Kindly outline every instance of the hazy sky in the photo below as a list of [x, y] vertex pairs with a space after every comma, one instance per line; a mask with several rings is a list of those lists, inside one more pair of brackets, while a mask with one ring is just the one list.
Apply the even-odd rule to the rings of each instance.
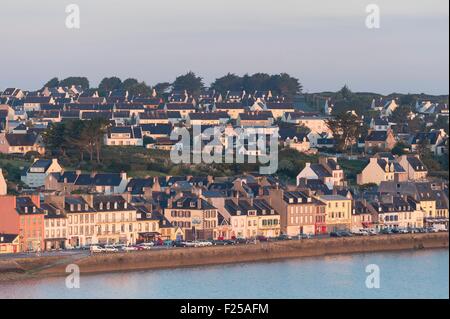
[[[198, 0], [38, 0], [2, 0], [0, 11], [0, 90], [12, 86], [28, 89], [39, 89], [51, 76], [62, 78], [72, 75], [87, 76], [95, 87], [104, 76], [135, 77], [151, 85], [163, 81], [173, 81], [175, 76], [191, 70], [202, 76], [207, 84], [228, 72], [240, 74], [259, 72], [275, 73], [286, 72], [298, 77], [308, 92], [338, 89], [347, 83], [353, 91], [358, 91], [448, 94], [449, 80], [449, 0]], [[77, 30], [65, 28], [65, 6], [71, 3], [79, 4], [81, 28]], [[381, 29], [366, 29], [366, 4], [377, 3], [381, 11]]]

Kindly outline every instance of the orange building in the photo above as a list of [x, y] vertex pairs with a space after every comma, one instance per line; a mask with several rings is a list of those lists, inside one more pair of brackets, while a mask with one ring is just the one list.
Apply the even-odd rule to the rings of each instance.
[[0, 233], [10, 233], [19, 235], [19, 247], [20, 251], [39, 251], [44, 249], [44, 213], [40, 208], [40, 199], [38, 195], [15, 197], [17, 196], [0, 196]]

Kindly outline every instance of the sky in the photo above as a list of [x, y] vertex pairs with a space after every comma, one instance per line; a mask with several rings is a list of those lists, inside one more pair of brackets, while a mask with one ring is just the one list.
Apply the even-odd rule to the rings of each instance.
[[[336, 91], [346, 84], [354, 91], [374, 92], [388, 94], [393, 92], [410, 93], [448, 94], [449, 78], [449, 0], [189, 0], [2, 0], [0, 11], [0, 90], [9, 87], [18, 87], [29, 90], [39, 89], [51, 77], [86, 76], [94, 87], [105, 76], [133, 77], [152, 85], [161, 82], [172, 82], [177, 75], [192, 71], [203, 77], [206, 85], [229, 72], [239, 74], [264, 72], [272, 74], [286, 72], [300, 79], [305, 92]], [[80, 10], [80, 29], [66, 28], [66, 5], [77, 4]], [[377, 4], [380, 10], [380, 29], [366, 28], [366, 5]]]

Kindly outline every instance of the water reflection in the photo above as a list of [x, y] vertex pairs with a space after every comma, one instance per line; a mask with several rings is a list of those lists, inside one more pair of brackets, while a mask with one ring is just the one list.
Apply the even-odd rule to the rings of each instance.
[[[49, 278], [12, 283], [0, 283], [0, 298], [449, 298], [448, 286], [448, 250], [436, 250], [328, 256], [257, 263], [211, 266], [163, 270], [143, 271], [88, 275], [81, 274], [81, 288], [68, 290], [65, 286], [65, 278]], [[365, 267], [369, 264], [378, 264], [381, 271], [381, 289], [367, 289], [365, 285], [366, 276]]]

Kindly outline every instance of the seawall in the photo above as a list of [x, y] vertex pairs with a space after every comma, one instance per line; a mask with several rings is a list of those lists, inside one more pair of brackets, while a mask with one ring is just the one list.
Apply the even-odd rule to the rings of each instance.
[[218, 246], [195, 248], [153, 249], [155, 250], [123, 253], [100, 253], [90, 256], [85, 256], [78, 259], [71, 258], [70, 261], [54, 263], [53, 257], [29, 258], [12, 260], [29, 275], [40, 277], [45, 276], [51, 276], [66, 275], [65, 268], [68, 263], [76, 263], [80, 268], [81, 273], [93, 273], [182, 267], [257, 261], [340, 254], [404, 250], [412, 250], [434, 248], [448, 248], [449, 240], [449, 233], [440, 233], [385, 235], [363, 237], [329, 238], [270, 242], [254, 244], [230, 246]]

